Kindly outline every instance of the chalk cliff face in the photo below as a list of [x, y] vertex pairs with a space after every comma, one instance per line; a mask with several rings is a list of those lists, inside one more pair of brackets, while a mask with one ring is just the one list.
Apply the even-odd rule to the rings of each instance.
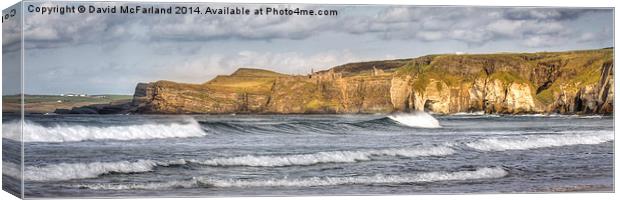
[[138, 84], [132, 104], [136, 107], [138, 113], [277, 113], [374, 113], [407, 112], [422, 110], [438, 113], [476, 112], [513, 114], [526, 113], [599, 114], [613, 114], [614, 83], [613, 49], [597, 50], [543, 53], [455, 55], [433, 55], [410, 59], [353, 63], [335, 67], [329, 70], [317, 72], [306, 76], [292, 76], [264, 70], [241, 68], [231, 75], [219, 76], [203, 84], [188, 84], [165, 81]]

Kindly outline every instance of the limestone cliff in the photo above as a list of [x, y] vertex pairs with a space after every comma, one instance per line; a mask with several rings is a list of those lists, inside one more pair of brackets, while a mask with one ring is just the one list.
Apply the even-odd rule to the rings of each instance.
[[408, 112], [416, 110], [424, 110], [437, 113], [476, 112], [516, 114], [521, 113], [613, 114], [614, 82], [613, 49], [607, 49], [563, 52], [526, 53], [518, 54], [512, 53], [457, 55], [448, 54], [424, 56], [419, 58], [346, 64], [304, 76], [292, 76], [264, 70], [242, 68], [230, 75], [219, 76], [203, 84], [188, 84], [165, 81], [138, 84], [132, 103], [138, 113], [349, 113], [371, 113]]

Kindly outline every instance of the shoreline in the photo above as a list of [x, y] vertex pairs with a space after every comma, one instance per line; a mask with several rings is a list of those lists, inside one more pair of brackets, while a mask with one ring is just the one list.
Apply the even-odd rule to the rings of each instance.
[[[48, 113], [24, 113], [24, 115], [52, 115], [75, 116], [87, 115], [92, 116], [120, 115], [151, 116], [167, 116], [165, 115], [174, 116], [245, 116], [309, 116], [332, 115], [346, 116], [347, 115], [363, 115], [367, 116], [378, 115], [385, 115], [387, 116], [397, 114], [415, 114], [415, 112], [394, 112], [392, 113], [141, 113], [107, 114], [70, 114]], [[528, 117], [568, 117], [572, 116], [579, 117], [595, 116], [602, 117], [613, 117], [615, 113], [601, 114], [585, 114], [575, 113], [571, 114], [549, 113], [506, 114], [504, 113], [479, 113], [475, 112], [471, 113], [463, 113], [463, 112], [448, 114], [425, 112], [426, 113], [435, 116], [496, 116], [501, 117], [505, 116]], [[20, 113], [7, 112], [3, 112], [2, 115], [20, 115]]]

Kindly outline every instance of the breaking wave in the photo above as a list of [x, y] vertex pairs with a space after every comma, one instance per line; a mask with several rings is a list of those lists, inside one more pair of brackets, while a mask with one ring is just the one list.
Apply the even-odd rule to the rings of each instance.
[[387, 117], [399, 123], [410, 127], [429, 128], [437, 128], [441, 127], [437, 119], [434, 118], [434, 117], [427, 113], [423, 112], [416, 112], [412, 113], [408, 113], [394, 114]]
[[436, 146], [438, 147], [412, 148], [395, 148], [368, 150], [346, 151], [334, 151], [320, 152], [308, 154], [300, 154], [273, 156], [258, 156], [250, 155], [237, 157], [223, 158], [218, 158], [201, 161], [189, 160], [192, 162], [212, 166], [256, 166], [267, 167], [282, 166], [305, 165], [310, 165], [322, 163], [347, 163], [372, 160], [372, 156], [396, 156], [409, 157], [432, 156], [440, 156], [453, 154], [455, 151], [451, 148], [443, 146]]
[[[153, 171], [155, 167], [160, 166], [183, 165], [190, 163], [211, 166], [247, 166], [270, 167], [278, 166], [309, 165], [321, 163], [340, 163], [372, 160], [371, 156], [401, 156], [406, 157], [429, 156], [438, 156], [451, 154], [455, 151], [448, 147], [431, 147], [429, 148], [409, 148], [354, 151], [343, 151], [321, 152], [310, 154], [303, 154], [279, 156], [254, 156], [250, 155], [246, 156], [225, 158], [217, 158], [208, 160], [182, 159], [167, 161], [141, 160], [131, 162], [127, 161], [111, 162], [71, 163], [64, 163], [41, 166], [26, 166], [24, 172], [24, 180], [31, 181], [59, 181], [77, 179], [93, 178], [112, 173], [137, 173]], [[6, 172], [19, 172], [19, 166], [13, 164], [15, 169]], [[5, 174], [14, 177], [19, 178], [19, 173], [17, 174]], [[8, 168], [12, 165], [4, 165]]]
[[99, 190], [122, 190], [135, 189], [148, 190], [183, 187], [181, 188], [202, 187], [304, 187], [321, 186], [346, 185], [387, 184], [394, 184], [417, 183], [447, 181], [456, 181], [471, 180], [500, 178], [508, 175], [508, 172], [499, 167], [487, 167], [483, 168], [479, 168], [474, 171], [443, 172], [443, 171], [414, 174], [394, 175], [385, 175], [379, 174], [371, 176], [331, 177], [314, 177], [294, 179], [289, 179], [285, 178], [281, 179], [250, 180], [232, 179], [215, 179], [200, 177], [182, 181], [159, 182], [143, 183], [121, 184], [86, 184], [78, 185], [78, 187], [83, 188]]
[[[206, 134], [196, 120], [190, 119], [186, 122], [182, 123], [160, 124], [148, 124], [121, 126], [111, 126], [103, 127], [78, 125], [58, 124], [48, 127], [31, 122], [26, 121], [23, 127], [24, 133], [23, 138], [24, 142], [72, 142], [90, 140], [126, 140], [147, 139], [170, 138], [196, 137], [205, 136]], [[6, 138], [17, 141], [21, 141], [19, 122], [9, 122], [13, 124], [8, 126], [7, 130], [3, 130], [3, 138]]]
[[472, 116], [485, 115], [484, 111], [479, 111], [475, 112], [460, 112], [452, 114], [450, 115], [457, 116]]
[[21, 180], [21, 166], [12, 162], [4, 161], [2, 161], [2, 174], [16, 179]]
[[586, 144], [598, 144], [614, 140], [613, 132], [607, 131], [598, 131], [600, 132], [570, 134], [552, 135], [530, 135], [517, 137], [493, 138], [484, 139], [473, 142], [467, 144], [467, 146], [478, 150], [487, 151], [521, 150], [539, 148]]
[[113, 162], [74, 163], [64, 163], [41, 166], [26, 166], [24, 169], [24, 180], [31, 181], [59, 181], [77, 179], [94, 178], [105, 174], [116, 173], [136, 173], [152, 171], [156, 166], [161, 166], [180, 165], [185, 164], [184, 160], [166, 162], [162, 162], [150, 160], [139, 160], [134, 162], [125, 161]]

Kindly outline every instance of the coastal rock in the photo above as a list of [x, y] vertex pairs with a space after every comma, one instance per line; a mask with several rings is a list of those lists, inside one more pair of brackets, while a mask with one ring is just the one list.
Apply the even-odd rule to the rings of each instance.
[[132, 105], [137, 113], [215, 113], [277, 113], [281, 114], [304, 113], [376, 113], [407, 112], [418, 110], [446, 114], [461, 112], [479, 112], [508, 114], [527, 113], [598, 114], [613, 114], [614, 83], [613, 70], [613, 49], [601, 49], [584, 51], [506, 54], [456, 55], [451, 54], [424, 56], [420, 58], [356, 63], [341, 65], [325, 71], [314, 72], [306, 76], [282, 74], [265, 70], [242, 68], [230, 75], [221, 75], [203, 84], [188, 84], [165, 81], [137, 84]]

